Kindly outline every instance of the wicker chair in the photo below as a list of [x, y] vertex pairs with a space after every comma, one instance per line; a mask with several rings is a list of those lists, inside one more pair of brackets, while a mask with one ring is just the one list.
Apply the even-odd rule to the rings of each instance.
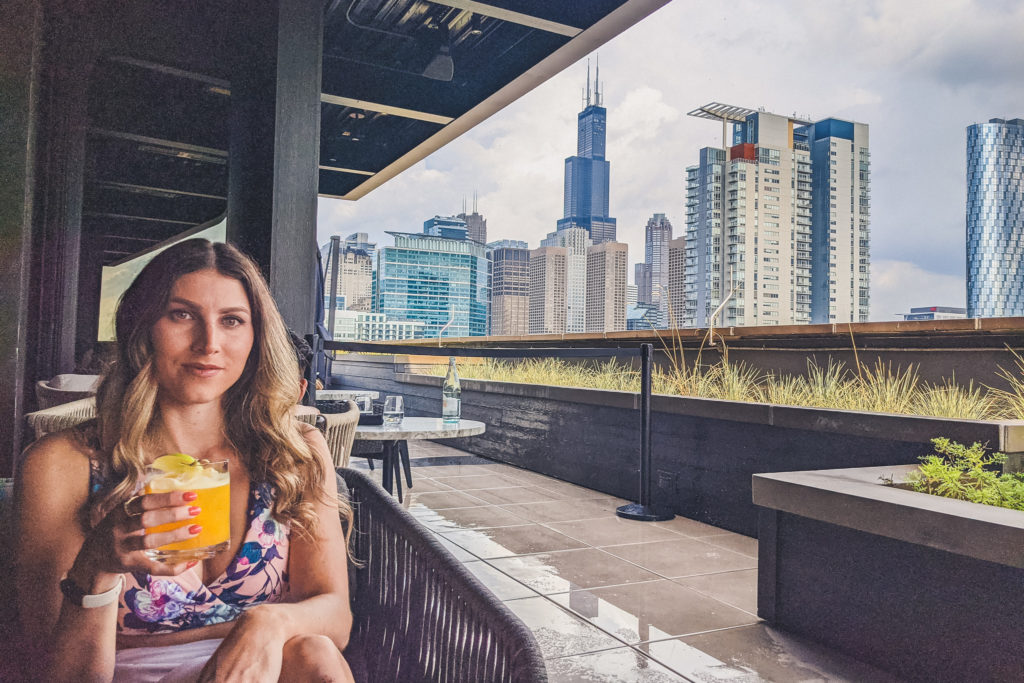
[[35, 440], [50, 433], [74, 426], [96, 415], [95, 397], [91, 396], [30, 413], [25, 416], [26, 420], [35, 433]]
[[79, 400], [95, 395], [100, 376], [96, 375], [61, 374], [49, 380], [38, 380], [35, 386], [37, 401], [40, 409], [46, 409], [62, 404]]
[[[321, 413], [326, 421], [325, 436], [336, 467], [347, 467], [352, 453], [358, 419], [360, 414], [357, 406], [354, 401], [348, 401], [348, 408], [346, 412], [332, 413]], [[315, 425], [316, 415], [298, 415], [299, 420]]]
[[359, 470], [338, 469], [347, 486], [354, 511], [353, 554], [364, 565], [356, 569], [352, 580], [354, 622], [351, 644], [345, 655], [350, 658], [358, 680], [521, 683], [548, 680], [537, 642], [524, 624], [382, 488]]

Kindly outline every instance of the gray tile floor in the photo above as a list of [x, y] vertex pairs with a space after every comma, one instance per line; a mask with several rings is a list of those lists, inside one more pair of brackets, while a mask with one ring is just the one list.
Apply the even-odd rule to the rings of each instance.
[[[684, 518], [658, 523], [631, 522], [615, 516], [615, 508], [626, 501], [428, 441], [410, 442], [414, 487], [405, 495], [404, 506], [532, 629], [545, 656], [552, 683], [604, 681], [668, 682], [673, 681], [749, 683], [755, 681], [895, 681], [891, 676], [822, 647], [771, 628], [756, 616], [757, 540]], [[356, 456], [350, 466], [367, 470], [366, 459]], [[379, 482], [380, 464], [373, 475]]]

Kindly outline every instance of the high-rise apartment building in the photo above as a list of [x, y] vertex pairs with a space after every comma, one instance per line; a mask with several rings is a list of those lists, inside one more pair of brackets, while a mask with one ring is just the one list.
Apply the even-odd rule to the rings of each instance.
[[320, 249], [325, 272], [325, 310], [329, 312], [333, 303], [335, 310], [371, 311], [373, 302], [373, 257], [377, 244], [369, 242], [367, 233], [354, 233], [342, 241], [339, 235], [332, 236], [329, 242]]
[[410, 320], [424, 322], [424, 336], [428, 338], [440, 336], [449, 337], [482, 336], [487, 334], [489, 295], [489, 266], [484, 245], [464, 239], [452, 239], [423, 234], [389, 232], [395, 239], [395, 245], [379, 249], [376, 280], [376, 312], [387, 314], [389, 320]]
[[685, 326], [688, 321], [686, 316], [688, 297], [687, 238], [683, 236], [669, 241], [667, 250], [668, 254], [668, 285], [669, 299], [665, 321], [668, 328], [676, 328]]
[[[687, 214], [684, 292], [681, 326], [708, 326], [712, 315], [721, 308], [717, 326], [770, 325], [818, 322], [865, 322], [869, 307], [869, 158], [867, 125], [830, 118], [813, 122], [713, 102], [689, 114], [723, 122], [723, 148], [702, 148], [698, 164], [687, 168]], [[727, 124], [733, 123], [732, 145], [726, 145], [725, 133]]]
[[586, 332], [600, 333], [626, 330], [626, 294], [628, 263], [628, 245], [616, 242], [604, 242], [588, 248], [586, 253], [587, 273], [586, 302]]
[[490, 335], [529, 335], [529, 260], [530, 252], [526, 242], [507, 240], [487, 244], [487, 253], [490, 264], [491, 279]]
[[1024, 118], [1006, 120], [995, 118], [986, 123], [976, 124], [967, 127], [967, 204], [966, 219], [967, 251], [967, 317], [1024, 316]]
[[529, 251], [529, 334], [562, 334], [566, 333], [567, 307], [567, 268], [568, 251], [565, 247], [549, 246]]
[[[651, 304], [656, 305], [663, 313], [667, 311], [668, 299], [668, 244], [672, 237], [672, 225], [664, 213], [654, 213], [645, 226], [645, 263], [637, 264], [636, 277], [638, 292], [638, 303]], [[641, 279], [641, 264], [644, 268]]]
[[567, 251], [566, 258], [565, 299], [567, 308], [566, 315], [566, 333], [584, 333], [586, 326], [587, 248], [593, 244], [586, 230], [579, 227], [566, 227], [549, 234], [540, 244], [541, 247], [564, 247]]
[[616, 219], [609, 215], [610, 162], [606, 160], [606, 122], [607, 114], [600, 91], [599, 68], [596, 76], [592, 96], [589, 68], [589, 64], [584, 108], [578, 115], [577, 154], [565, 159], [563, 218], [559, 220], [557, 226], [559, 230], [575, 227], [584, 229], [595, 244], [616, 239]]

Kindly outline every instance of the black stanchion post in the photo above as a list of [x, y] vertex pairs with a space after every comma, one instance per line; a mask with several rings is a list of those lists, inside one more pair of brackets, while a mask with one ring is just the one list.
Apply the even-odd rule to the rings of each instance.
[[651, 400], [652, 386], [651, 381], [653, 344], [641, 344], [641, 381], [640, 404], [641, 421], [640, 488], [639, 502], [625, 505], [617, 508], [616, 514], [623, 518], [641, 521], [664, 521], [674, 518], [672, 510], [651, 504]]

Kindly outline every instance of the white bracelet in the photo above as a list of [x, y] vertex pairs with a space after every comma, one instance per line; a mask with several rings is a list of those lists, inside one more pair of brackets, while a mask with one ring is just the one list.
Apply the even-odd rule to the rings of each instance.
[[83, 608], [95, 608], [105, 606], [117, 601], [125, 585], [125, 579], [123, 574], [118, 574], [118, 582], [111, 588], [101, 593], [95, 594], [88, 594], [76, 583], [65, 574], [60, 581], [60, 589], [64, 596], [71, 602]]

